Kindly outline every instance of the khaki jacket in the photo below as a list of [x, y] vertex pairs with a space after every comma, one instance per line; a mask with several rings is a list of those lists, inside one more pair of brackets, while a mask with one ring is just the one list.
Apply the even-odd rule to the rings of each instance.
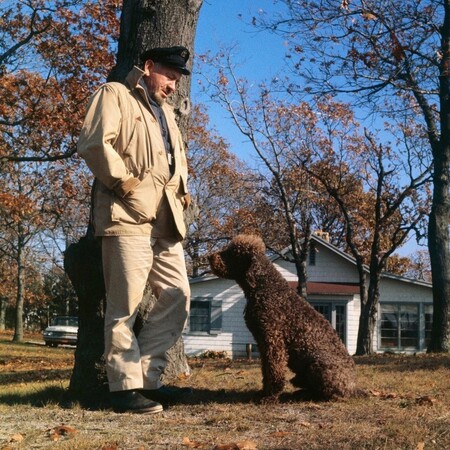
[[159, 125], [146, 98], [143, 87], [138, 84], [144, 72], [136, 67], [129, 74], [126, 80], [126, 85], [114, 82], [106, 83], [92, 96], [80, 135], [77, 149], [96, 178], [93, 197], [93, 223], [96, 236], [121, 235], [150, 235], [156, 237], [172, 237], [182, 240], [186, 232], [183, 213], [188, 198], [187, 187], [187, 164], [182, 139], [172, 108], [165, 103], [163, 110], [167, 121], [173, 152], [175, 168], [171, 177], [166, 153]]

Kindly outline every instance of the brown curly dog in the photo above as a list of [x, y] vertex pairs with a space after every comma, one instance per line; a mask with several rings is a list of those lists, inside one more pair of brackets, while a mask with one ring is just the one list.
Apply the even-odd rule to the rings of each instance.
[[284, 389], [286, 366], [296, 375], [291, 381], [294, 386], [304, 389], [310, 398], [328, 400], [351, 396], [356, 392], [355, 383], [355, 365], [346, 348], [329, 322], [306, 301], [293, 290], [265, 254], [265, 245], [260, 237], [248, 235], [237, 235], [225, 248], [209, 257], [210, 263], [213, 273], [220, 277], [235, 280], [241, 287], [247, 300], [245, 312], [245, 322], [257, 342], [262, 362], [263, 392], [264, 400], [275, 401]]

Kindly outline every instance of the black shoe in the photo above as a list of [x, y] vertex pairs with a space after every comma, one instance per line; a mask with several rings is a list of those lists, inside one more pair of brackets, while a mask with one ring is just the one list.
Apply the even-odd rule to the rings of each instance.
[[111, 405], [114, 411], [118, 413], [130, 412], [133, 413], [149, 414], [158, 413], [163, 411], [162, 405], [154, 401], [145, 398], [142, 394], [135, 390], [129, 390], [110, 393]]
[[188, 387], [182, 387], [184, 388], [176, 387], [162, 386], [158, 389], [150, 390], [142, 390], [141, 392], [144, 397], [165, 404], [171, 403], [175, 403], [179, 401], [188, 396], [193, 394], [193, 390]]

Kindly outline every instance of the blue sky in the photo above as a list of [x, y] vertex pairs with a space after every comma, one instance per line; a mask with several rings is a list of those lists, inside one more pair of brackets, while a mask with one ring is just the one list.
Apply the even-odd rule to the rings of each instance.
[[[283, 58], [286, 51], [285, 41], [271, 33], [258, 31], [251, 25], [252, 17], [258, 17], [264, 12], [271, 14], [281, 7], [280, 3], [274, 6], [273, 0], [205, 0], [200, 12], [195, 43], [195, 53], [199, 55], [208, 52], [215, 54], [221, 49], [233, 46], [236, 54], [236, 60], [239, 64], [239, 74], [252, 81], [261, 81], [280, 71], [283, 64]], [[200, 93], [197, 84], [201, 75], [194, 72], [192, 80], [192, 102], [197, 103], [202, 103], [208, 106], [211, 124], [230, 145], [230, 150], [242, 159], [252, 160], [252, 150], [250, 145], [245, 143], [245, 138], [240, 134], [232, 123], [227, 112], [219, 106], [214, 104]]]

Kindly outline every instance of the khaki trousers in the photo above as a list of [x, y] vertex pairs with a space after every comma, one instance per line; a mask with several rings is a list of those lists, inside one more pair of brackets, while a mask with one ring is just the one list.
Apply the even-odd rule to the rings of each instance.
[[[105, 359], [110, 392], [132, 389], [158, 389], [161, 385], [160, 377], [167, 363], [166, 352], [180, 337], [188, 315], [190, 296], [190, 288], [187, 276], [182, 243], [173, 239], [153, 238], [146, 236], [109, 236], [102, 238], [102, 253], [107, 302], [105, 318]], [[157, 300], [137, 338], [132, 330], [143, 294], [148, 279]]]

